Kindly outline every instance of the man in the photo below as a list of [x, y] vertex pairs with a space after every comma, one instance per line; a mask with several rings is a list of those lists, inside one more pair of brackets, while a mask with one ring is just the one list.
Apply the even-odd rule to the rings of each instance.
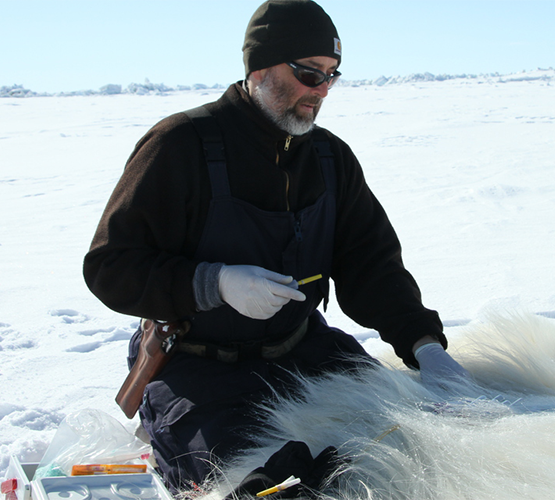
[[[437, 313], [423, 307], [418, 286], [402, 264], [400, 244], [384, 212], [364, 181], [361, 167], [348, 146], [334, 135], [313, 125], [324, 98], [340, 74], [341, 44], [335, 26], [320, 6], [309, 0], [270, 0], [257, 9], [247, 28], [243, 50], [247, 80], [232, 85], [218, 101], [206, 105], [202, 118], [218, 130], [208, 143], [194, 112], [174, 114], [158, 123], [137, 145], [103, 215], [83, 267], [88, 287], [108, 306], [123, 313], [157, 320], [186, 322], [190, 328], [169, 364], [147, 387], [140, 411], [142, 423], [150, 436], [160, 467], [173, 487], [206, 479], [213, 463], [252, 445], [251, 434], [259, 424], [253, 406], [274, 391], [285, 394], [295, 389], [294, 371], [309, 375], [337, 369], [369, 357], [353, 337], [327, 325], [317, 308], [322, 300], [327, 304], [330, 278], [334, 280], [338, 302], [346, 314], [365, 327], [376, 329], [408, 366], [418, 367], [430, 381], [466, 373], [445, 351], [447, 344]], [[139, 330], [130, 345], [130, 363], [134, 361], [141, 335]], [[300, 286], [297, 280], [319, 274], [324, 278]]]

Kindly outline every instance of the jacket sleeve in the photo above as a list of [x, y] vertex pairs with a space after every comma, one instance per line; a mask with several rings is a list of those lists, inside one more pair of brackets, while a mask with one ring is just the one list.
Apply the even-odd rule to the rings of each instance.
[[195, 311], [192, 281], [197, 263], [193, 261], [195, 225], [203, 218], [198, 213], [198, 197], [207, 183], [198, 178], [198, 163], [203, 161], [201, 147], [188, 120], [182, 116], [175, 115], [162, 121], [147, 133], [137, 145], [126, 165], [124, 172], [110, 198], [100, 221], [89, 251], [85, 257], [83, 271], [87, 286], [104, 304], [115, 311], [135, 316], [171, 321], [181, 319]]
[[438, 314], [434, 311], [425, 308], [422, 303], [420, 290], [412, 275], [406, 270], [402, 262], [400, 242], [382, 206], [370, 190], [364, 178], [363, 172], [356, 158], [346, 144], [339, 140], [336, 155], [341, 166], [338, 170], [338, 202], [333, 274], [338, 302], [343, 311], [355, 321], [363, 326], [377, 330], [383, 340], [391, 344], [397, 354], [407, 365], [419, 367], [412, 353], [412, 347], [416, 341], [426, 335], [436, 337], [446, 349], [447, 343]]

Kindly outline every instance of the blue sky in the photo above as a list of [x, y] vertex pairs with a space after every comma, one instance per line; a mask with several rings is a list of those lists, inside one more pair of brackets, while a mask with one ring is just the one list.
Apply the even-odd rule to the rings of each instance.
[[[127, 85], [132, 82], [142, 83], [145, 79], [170, 86], [203, 83], [210, 85], [231, 83], [243, 77], [241, 45], [248, 20], [262, 0], [24, 0], [0, 0], [0, 86], [18, 84], [36, 92], [50, 92], [96, 89], [108, 83]], [[345, 79], [351, 80], [425, 72], [437, 74], [484, 73], [494, 72], [505, 73], [555, 66], [555, 0], [320, 0], [319, 2], [334, 20], [343, 43], [344, 55], [341, 69]]]

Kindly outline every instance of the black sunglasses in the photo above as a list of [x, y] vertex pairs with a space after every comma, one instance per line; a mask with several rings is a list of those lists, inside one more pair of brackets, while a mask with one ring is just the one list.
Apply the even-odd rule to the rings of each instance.
[[312, 88], [317, 87], [325, 82], [328, 83], [328, 88], [331, 88], [337, 81], [342, 74], [336, 70], [333, 74], [329, 75], [317, 69], [306, 66], [293, 62], [288, 62], [288, 64], [293, 70], [294, 75], [299, 82], [308, 87]]

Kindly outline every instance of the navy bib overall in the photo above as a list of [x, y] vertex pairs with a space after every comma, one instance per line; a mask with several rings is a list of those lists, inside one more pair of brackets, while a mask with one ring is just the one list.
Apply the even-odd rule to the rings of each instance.
[[225, 345], [279, 340], [294, 331], [308, 318], [308, 330], [302, 341], [290, 352], [274, 361], [251, 355], [234, 364], [181, 352], [174, 357], [158, 378], [147, 386], [140, 419], [151, 438], [158, 462], [169, 483], [175, 487], [191, 481], [201, 482], [213, 468], [212, 464], [254, 444], [249, 435], [261, 424], [251, 406], [272, 394], [273, 390], [285, 394], [294, 390], [294, 378], [290, 372], [300, 371], [308, 376], [345, 365], [345, 354], [368, 356], [355, 339], [339, 330], [329, 327], [316, 309], [322, 299], [327, 300], [331, 270], [336, 207], [335, 192], [335, 168], [328, 141], [313, 140], [319, 156], [325, 191], [314, 204], [297, 212], [268, 212], [231, 196], [225, 161], [221, 153], [207, 159], [212, 190], [212, 199], [203, 235], [195, 257], [199, 261], [255, 265], [299, 279], [322, 273], [324, 279], [302, 286], [307, 298], [305, 302], [292, 301], [269, 320], [254, 320], [243, 316], [226, 304], [210, 311], [199, 313], [191, 318], [192, 327], [186, 340]]
[[[296, 213], [264, 211], [244, 201], [231, 196], [225, 161], [208, 162], [212, 193], [212, 198], [203, 235], [195, 256], [195, 261], [222, 262], [228, 265], [242, 264], [253, 265], [293, 277], [298, 280], [322, 273], [323, 279], [301, 286], [307, 298], [305, 302], [291, 301], [270, 319], [264, 321], [252, 319], [242, 315], [227, 304], [220, 307], [193, 317], [189, 339], [225, 344], [230, 343], [280, 339], [297, 328], [314, 311], [323, 299], [327, 300], [331, 270], [335, 221], [335, 173], [331, 153], [320, 158], [326, 190], [313, 205], [305, 208]], [[322, 148], [330, 146], [325, 143], [319, 143]]]

